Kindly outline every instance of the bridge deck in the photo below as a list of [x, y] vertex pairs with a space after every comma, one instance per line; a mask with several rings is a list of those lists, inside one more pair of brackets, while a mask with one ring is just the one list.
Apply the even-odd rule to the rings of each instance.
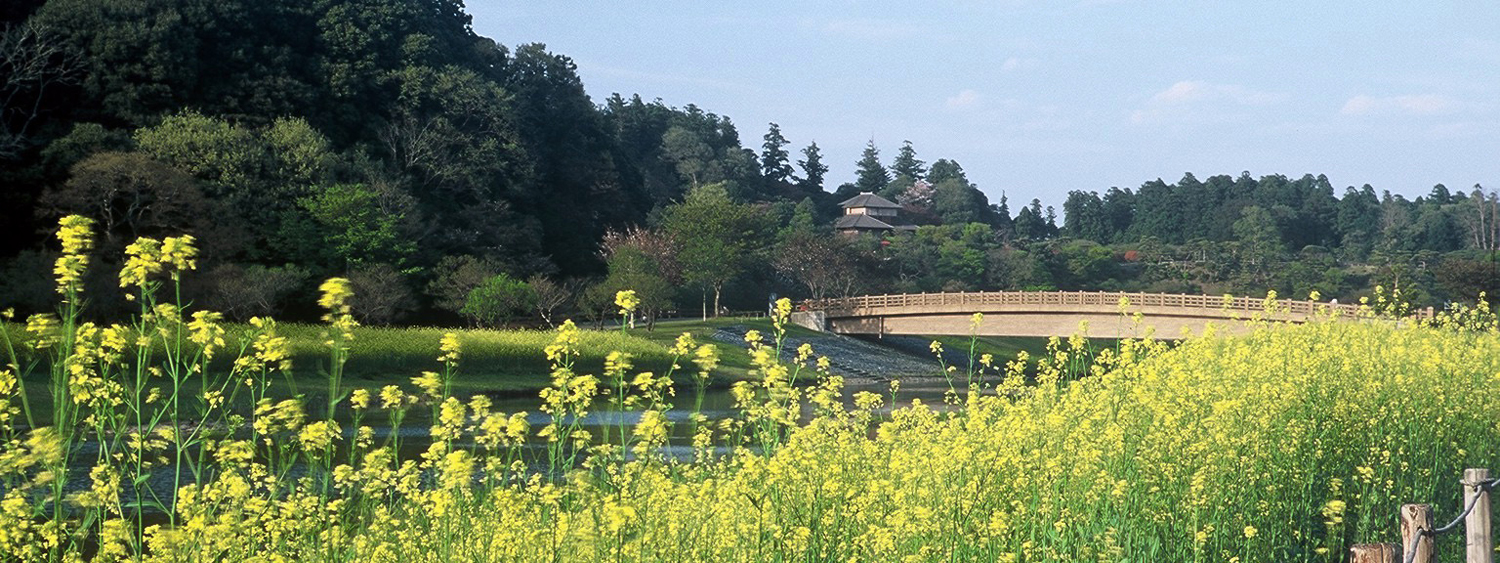
[[[1262, 318], [1275, 321], [1305, 322], [1319, 316], [1348, 319], [1369, 318], [1370, 310], [1359, 305], [1292, 300], [1271, 300], [1246, 297], [1114, 292], [962, 292], [948, 293], [879, 295], [808, 301], [802, 304], [804, 324], [820, 325], [822, 329], [851, 334], [967, 334], [972, 313], [986, 313], [986, 318], [979, 328], [979, 334], [1018, 336], [1065, 336], [1077, 331], [1080, 322], [1088, 322], [1090, 336], [1121, 337], [1142, 335], [1149, 326], [1161, 337], [1176, 337], [1185, 332], [1199, 333], [1212, 321], [1231, 332], [1241, 332], [1244, 323], [1224, 323], [1238, 319]], [[1417, 316], [1431, 317], [1431, 308]], [[1129, 319], [1139, 313], [1140, 324]], [[809, 315], [816, 315], [821, 320], [809, 321]]]

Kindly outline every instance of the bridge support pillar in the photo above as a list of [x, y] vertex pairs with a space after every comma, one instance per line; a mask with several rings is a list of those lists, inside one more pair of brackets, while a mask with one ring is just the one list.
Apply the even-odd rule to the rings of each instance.
[[828, 332], [828, 326], [827, 313], [824, 311], [797, 311], [790, 314], [789, 320], [792, 324], [820, 332]]

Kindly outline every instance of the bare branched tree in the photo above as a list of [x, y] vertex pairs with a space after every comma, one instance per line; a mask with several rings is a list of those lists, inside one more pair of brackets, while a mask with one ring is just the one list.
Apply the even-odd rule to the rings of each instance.
[[77, 213], [86, 215], [99, 221], [103, 238], [101, 244], [106, 248], [121, 248], [139, 236], [157, 236], [177, 230], [194, 231], [202, 238], [202, 227], [212, 220], [211, 205], [190, 175], [138, 153], [99, 152], [74, 165], [68, 182], [44, 193], [39, 204], [40, 216], [49, 217]]
[[280, 312], [282, 301], [292, 294], [312, 276], [308, 271], [293, 267], [242, 266], [238, 264], [226, 263], [217, 266], [207, 272], [205, 283], [207, 287], [204, 292], [205, 305], [213, 310], [220, 311], [232, 319], [243, 322], [255, 316], [274, 316]]
[[838, 294], [847, 295], [858, 281], [858, 269], [853, 254], [857, 251], [842, 238], [810, 233], [800, 233], [782, 241], [772, 259], [772, 265], [779, 273], [793, 280], [807, 288], [812, 299], [820, 299]]
[[424, 175], [436, 183], [446, 180], [445, 176], [453, 167], [455, 156], [449, 144], [455, 135], [450, 125], [443, 118], [420, 118], [404, 111], [379, 132], [380, 138], [397, 169], [406, 172], [422, 169], [428, 173]]
[[352, 271], [349, 278], [354, 290], [354, 297], [350, 303], [353, 314], [361, 323], [379, 325], [389, 325], [399, 320], [416, 308], [416, 301], [404, 274], [388, 264], [374, 264]]
[[1473, 211], [1467, 213], [1465, 221], [1472, 236], [1471, 241], [1476, 248], [1488, 252], [1500, 251], [1500, 192], [1491, 190], [1487, 192], [1482, 186], [1476, 184], [1470, 198], [1473, 205]]
[[553, 320], [556, 311], [573, 299], [573, 290], [567, 286], [553, 281], [541, 274], [536, 274], [527, 281], [536, 297], [536, 308], [538, 313], [547, 324], [552, 327], [556, 326]]
[[668, 282], [675, 285], [681, 284], [683, 272], [678, 257], [681, 246], [675, 238], [664, 230], [630, 227], [621, 231], [611, 231], [605, 234], [601, 246], [602, 252], [606, 261], [618, 251], [625, 248], [635, 248], [654, 261], [660, 275]]
[[34, 22], [28, 21], [0, 31], [0, 160], [14, 158], [29, 145], [31, 136], [44, 112], [49, 89], [59, 86], [77, 83], [82, 72], [82, 57], [56, 35]]

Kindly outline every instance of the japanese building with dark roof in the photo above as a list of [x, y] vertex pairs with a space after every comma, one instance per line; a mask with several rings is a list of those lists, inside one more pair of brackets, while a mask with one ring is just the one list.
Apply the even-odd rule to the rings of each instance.
[[857, 235], [863, 233], [884, 233], [894, 231], [914, 231], [917, 227], [905, 223], [898, 217], [901, 206], [878, 195], [868, 192], [864, 192], [839, 204], [845, 209], [845, 214], [835, 221], [833, 226], [836, 232], [849, 235]]

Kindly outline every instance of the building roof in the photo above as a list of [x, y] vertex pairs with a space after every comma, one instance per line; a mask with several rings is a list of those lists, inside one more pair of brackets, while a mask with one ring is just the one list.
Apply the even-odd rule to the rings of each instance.
[[886, 230], [895, 229], [895, 227], [868, 215], [859, 214], [840, 216], [833, 225], [835, 229], [843, 230], [856, 229], [873, 229]]
[[845, 208], [879, 208], [900, 209], [901, 206], [882, 197], [870, 192], [864, 192], [839, 204]]

